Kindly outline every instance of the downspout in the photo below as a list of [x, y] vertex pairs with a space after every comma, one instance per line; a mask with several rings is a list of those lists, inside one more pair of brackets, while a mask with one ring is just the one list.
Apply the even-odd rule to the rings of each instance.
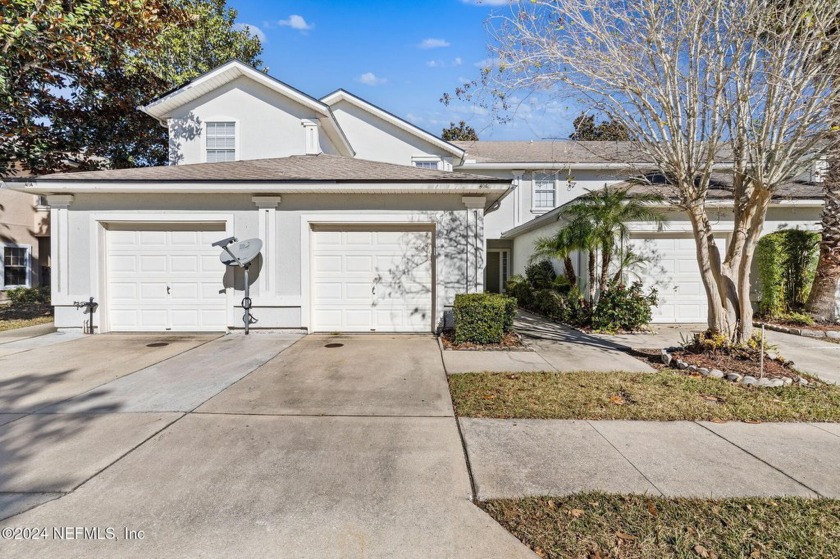
[[478, 294], [478, 260], [479, 242], [478, 219], [478, 210], [473, 210], [473, 214], [475, 226], [474, 239], [474, 245], [473, 249], [475, 254], [474, 263], [474, 291]]

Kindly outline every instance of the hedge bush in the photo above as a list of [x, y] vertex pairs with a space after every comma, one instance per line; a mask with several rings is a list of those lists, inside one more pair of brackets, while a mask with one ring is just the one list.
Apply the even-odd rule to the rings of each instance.
[[630, 287], [616, 283], [609, 285], [606, 291], [602, 292], [596, 305], [592, 312], [592, 327], [597, 330], [610, 331], [627, 330], [631, 331], [638, 330], [647, 325], [652, 320], [652, 307], [658, 304], [657, 292], [653, 288], [648, 295], [643, 293], [641, 282], [634, 282]]
[[543, 289], [534, 292], [533, 303], [533, 310], [537, 313], [545, 317], [565, 322], [568, 317], [568, 305], [565, 298], [559, 293], [551, 289]]
[[47, 285], [43, 287], [31, 288], [22, 287], [10, 289], [5, 292], [12, 306], [19, 306], [41, 304], [50, 304], [51, 300], [50, 289]]
[[549, 289], [553, 287], [557, 275], [552, 264], [549, 260], [545, 259], [531, 264], [526, 267], [525, 276], [531, 287], [536, 290]]
[[819, 234], [801, 230], [793, 229], [775, 232], [760, 239], [755, 256], [758, 284], [758, 311], [760, 315], [776, 319], [788, 312], [801, 309], [807, 300], [816, 269], [818, 258]]
[[455, 333], [455, 343], [493, 344], [502, 342], [506, 333], [512, 329], [516, 310], [516, 300], [504, 295], [489, 293], [477, 293], [473, 294], [462, 294], [456, 295], [454, 305]]

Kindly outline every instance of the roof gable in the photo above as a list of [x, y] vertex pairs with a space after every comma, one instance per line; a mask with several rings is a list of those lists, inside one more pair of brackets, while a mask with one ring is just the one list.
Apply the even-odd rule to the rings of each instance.
[[341, 101], [345, 101], [386, 122], [434, 146], [447, 152], [460, 159], [464, 158], [465, 150], [458, 146], [446, 141], [423, 129], [343, 89], [339, 89], [322, 98], [321, 101], [327, 105], [332, 106]]
[[232, 60], [192, 80], [184, 85], [157, 98], [139, 109], [157, 119], [163, 121], [170, 117], [174, 111], [185, 105], [217, 90], [221, 87], [243, 77], [251, 80], [315, 112], [329, 137], [335, 141], [341, 154], [351, 156], [355, 155], [353, 148], [334, 116], [329, 106], [287, 84], [260, 71], [238, 60]]

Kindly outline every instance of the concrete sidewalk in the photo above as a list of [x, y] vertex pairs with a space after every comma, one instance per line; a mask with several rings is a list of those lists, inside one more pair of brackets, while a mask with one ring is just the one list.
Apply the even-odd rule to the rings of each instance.
[[840, 462], [840, 424], [774, 423], [763, 424], [691, 422], [591, 421], [482, 419], [460, 418], [461, 425], [479, 499], [548, 495], [564, 495], [584, 491], [652, 494], [673, 497], [799, 496], [840, 498], [840, 477], [836, 472], [836, 464]]
[[519, 311], [514, 327], [533, 351], [443, 351], [443, 360], [448, 374], [472, 372], [529, 372], [538, 371], [561, 372], [584, 371], [611, 372], [655, 372], [652, 367], [626, 353], [623, 344], [587, 334], [560, 324], [550, 322], [530, 313]]

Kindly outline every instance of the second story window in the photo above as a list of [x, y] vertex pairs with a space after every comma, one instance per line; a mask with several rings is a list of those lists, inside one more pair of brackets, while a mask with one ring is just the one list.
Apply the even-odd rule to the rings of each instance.
[[533, 195], [533, 203], [532, 205], [534, 210], [549, 210], [554, 208], [556, 204], [556, 183], [554, 173], [535, 173], [533, 177], [534, 182]]
[[440, 158], [432, 156], [417, 156], [412, 158], [412, 163], [414, 167], [433, 170], [437, 170], [441, 169], [441, 162]]
[[215, 162], [232, 161], [236, 160], [236, 122], [206, 122], [206, 138], [207, 162]]

